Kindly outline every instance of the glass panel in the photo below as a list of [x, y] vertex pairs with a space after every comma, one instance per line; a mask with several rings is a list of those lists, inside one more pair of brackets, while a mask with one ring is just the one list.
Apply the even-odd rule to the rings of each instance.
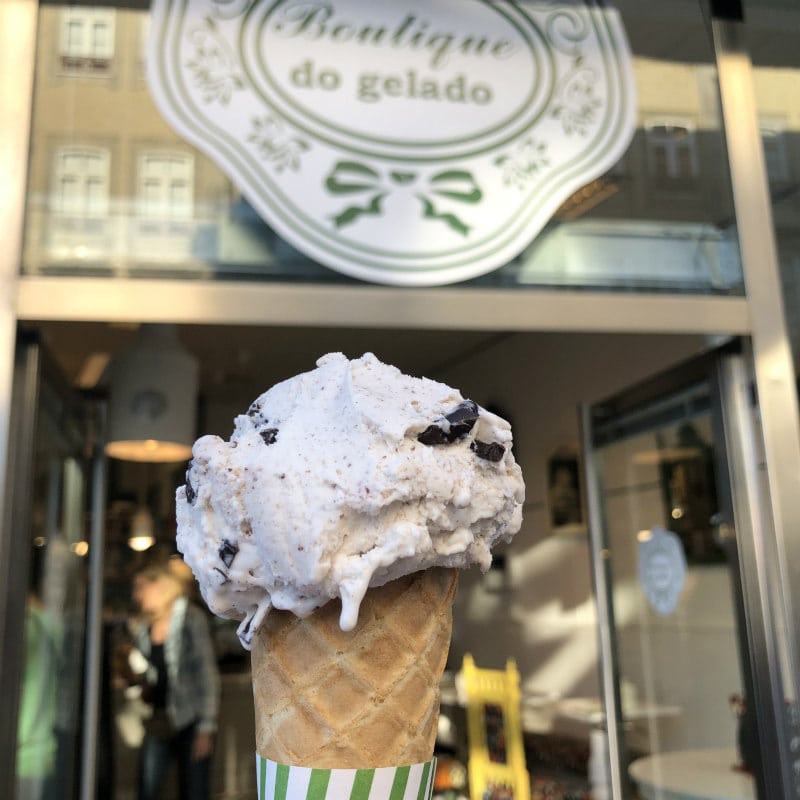
[[[257, 215], [244, 196], [211, 160], [184, 142], [165, 125], [147, 92], [143, 54], [148, 25], [147, 3], [92, 8], [48, 3], [41, 7], [23, 272], [33, 274], [137, 275], [348, 282], [353, 280], [309, 260], [275, 234]], [[507, 265], [467, 284], [479, 286], [570, 287], [742, 295], [743, 289], [712, 48], [702, 4], [683, 4], [666, 12], [657, 0], [621, 0], [617, 5], [631, 45], [638, 96], [638, 128], [624, 157], [606, 174], [588, 183], [565, 202], [534, 242]], [[67, 189], [81, 197], [86, 185], [68, 186], [46, 166], [60, 148], [105, 150], [109, 160], [107, 183], [94, 188], [109, 195], [107, 204], [95, 202], [67, 226], [52, 218]], [[191, 168], [179, 182], [162, 161], [158, 186], [135, 166], [152, 151], [178, 153]], [[181, 225], [152, 225], [155, 215], [161, 222], [180, 219]]]
[[[796, 367], [800, 360], [800, 100], [796, 88], [800, 79], [800, 51], [797, 47], [797, 31], [800, 24], [800, 6], [792, 0], [749, 0], [745, 4], [749, 27], [748, 45], [753, 63], [756, 101], [759, 116], [774, 224], [788, 333]], [[796, 610], [791, 607], [791, 600], [779, 591], [781, 566], [775, 556], [766, 564], [771, 573], [776, 624], [784, 632], [778, 637], [783, 695], [787, 703], [785, 724], [789, 734], [790, 755], [795, 783], [800, 782], [800, 718], [796, 664], [797, 656]]]
[[800, 79], [800, 50], [797, 46], [797, 34], [800, 24], [800, 6], [791, 0], [750, 0], [745, 3], [748, 22], [748, 45], [753, 63], [756, 99], [763, 140], [783, 287], [787, 325], [796, 362], [800, 359], [800, 99], [796, 88]]
[[747, 694], [741, 658], [744, 652], [738, 600], [738, 564], [735, 545], [719, 535], [714, 440], [708, 387], [703, 383], [612, 423], [601, 432], [596, 457], [608, 548], [618, 657], [620, 700], [628, 771], [638, 796], [647, 800], [666, 797], [755, 797], [752, 776], [747, 769], [754, 755], [740, 735], [739, 717]]
[[36, 437], [31, 530], [27, 532], [32, 546], [32, 564], [26, 608], [23, 676], [18, 727], [17, 796], [24, 800], [49, 800], [54, 797], [73, 798], [79, 786], [78, 761], [80, 755], [86, 594], [86, 557], [88, 553], [86, 518], [87, 466], [83, 457], [84, 429], [83, 420], [64, 399], [46, 375], [41, 386]]

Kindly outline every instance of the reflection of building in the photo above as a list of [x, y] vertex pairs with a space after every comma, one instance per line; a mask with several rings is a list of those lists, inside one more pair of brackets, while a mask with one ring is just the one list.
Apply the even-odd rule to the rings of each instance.
[[[144, 9], [46, 6], [42, 8], [39, 41], [55, 44], [39, 47], [34, 114], [36, 145], [32, 152], [23, 270], [30, 274], [251, 276], [258, 275], [294, 279], [325, 274], [276, 237], [253, 213], [223, 173], [205, 156], [179, 139], [160, 117], [146, 91], [144, 55], [148, 16]], [[636, 55], [635, 68], [640, 110], [638, 132], [626, 156], [608, 174], [572, 196], [555, 217], [562, 223], [545, 230], [522, 256], [491, 279], [507, 285], [630, 286], [727, 292], [740, 290], [741, 275], [714, 68], [709, 64]], [[800, 196], [793, 187], [800, 168], [793, 71], [764, 68], [756, 76], [766, 90], [761, 125], [778, 226], [793, 226]], [[788, 229], [781, 254], [788, 292], [796, 292], [793, 275], [800, 256], [800, 242]], [[638, 19], [626, 20], [635, 51]], [[71, 125], [62, 125], [65, 108]]]
[[[529, 697], [551, 705], [524, 709], [541, 731], [554, 724], [552, 692], [578, 695], [599, 693], [595, 605], [591, 592], [590, 551], [581, 541], [547, 538], [545, 462], [554, 442], [578, 441], [574, 405], [668, 365], [707, 345], [702, 338], [753, 333], [774, 352], [786, 343], [777, 304], [759, 302], [770, 283], [768, 246], [747, 264], [738, 238], [755, 215], [734, 213], [711, 37], [699, 5], [618, 2], [631, 39], [639, 94], [638, 131], [625, 157], [609, 172], [571, 197], [540, 237], [517, 260], [492, 275], [453, 289], [401, 292], [353, 284], [304, 258], [272, 234], [211, 160], [176, 137], [155, 112], [143, 78], [146, 13], [121, 2], [118, 7], [40, 6], [24, 251], [4, 255], [23, 275], [9, 321], [47, 331], [64, 365], [93, 351], [114, 352], [102, 324], [77, 357], [64, 342], [80, 322], [171, 321], [222, 326], [196, 346], [209, 367], [204, 386], [207, 417], [227, 426], [260, 366], [244, 352], [216, 349], [244, 321], [250, 341], [268, 339], [289, 371], [299, 324], [309, 336], [326, 325], [317, 349], [339, 341], [330, 328], [361, 328], [367, 348], [380, 339], [379, 328], [392, 328], [419, 353], [448, 337], [464, 339], [464, 349], [432, 363], [455, 383], [475, 383], [486, 374], [496, 381], [497, 401], [509, 407], [525, 436], [521, 454], [531, 492], [523, 535], [509, 550], [503, 592], [485, 593], [465, 576], [461, 611], [476, 612], [480, 623], [462, 626], [460, 643], [489, 658], [517, 651]], [[732, 731], [726, 706], [711, 699], [738, 678], [732, 621], [720, 613], [729, 594], [724, 569], [689, 567], [693, 595], [677, 616], [655, 627], [637, 604], [629, 564], [622, 561], [618, 626], [625, 657], [642, 656], [640, 701], [680, 698], [681, 713], [626, 731], [639, 748], [704, 743]], [[797, 95], [797, 11], [787, 3], [770, 25], [753, 12], [756, 92], [791, 334], [800, 332], [798, 201], [800, 102]], [[631, 467], [625, 441], [615, 451], [617, 553], [633, 531], [646, 530], [664, 510], [659, 465]], [[109, 537], [125, 544], [114, 506]], [[772, 489], [782, 508], [792, 508], [793, 496], [783, 496], [779, 481]], [[792, 435], [779, 448], [785, 474], [796, 474], [783, 446]], [[759, 222], [760, 245], [769, 244], [769, 224]], [[795, 536], [788, 528], [781, 545], [791, 554]], [[641, 331], [678, 334], [670, 340], [644, 336]], [[743, 300], [743, 268], [751, 284], [751, 296]], [[744, 160], [751, 171], [758, 167], [751, 148]], [[775, 405], [766, 404], [765, 422], [774, 421]], [[759, 385], [765, 396], [786, 386]], [[481, 331], [495, 331], [497, 340], [480, 339]], [[176, 285], [162, 277], [194, 278]], [[13, 44], [0, 23], [0, 41]], [[779, 434], [765, 448], [774, 455]], [[87, 279], [65, 284], [64, 275]]]
[[[190, 274], [231, 274], [298, 269], [296, 254], [289, 247], [290, 268], [267, 227], [230, 202], [238, 194], [218, 168], [171, 132], [156, 110], [146, 91], [144, 57], [148, 15], [143, 9], [43, 6], [39, 41], [55, 44], [39, 47], [34, 115], [37, 146], [32, 155], [24, 269], [29, 273], [136, 274], [167, 270]], [[627, 154], [612, 171], [572, 197], [557, 216], [565, 223], [535, 242], [516, 267], [506, 270], [509, 282], [662, 286], [694, 285], [728, 292], [740, 282], [714, 71], [711, 65], [638, 56], [634, 60], [640, 107], [638, 133]], [[762, 121], [769, 174], [776, 191], [785, 190], [800, 169], [800, 157], [790, 142], [792, 119], [800, 110], [786, 107], [794, 80], [789, 70], [764, 74], [777, 101], [775, 109], [767, 108]], [[650, 260], [646, 255], [656, 241], [664, 245], [667, 237], [673, 242], [670, 258]], [[619, 253], [639, 242], [643, 248], [635, 263], [621, 263]], [[585, 252], [593, 252], [595, 264], [587, 274]], [[627, 24], [636, 47], [636, 19]], [[789, 214], [798, 202], [787, 197]], [[65, 108], [72, 122], [62, 124]]]
[[[54, 43], [39, 49], [34, 113], [39, 144], [31, 160], [27, 252], [31, 272], [66, 269], [105, 274], [148, 269], [197, 268], [214, 255], [212, 243], [231, 192], [228, 182], [210, 162], [181, 140], [164, 124], [150, 101], [145, 83], [144, 50], [148, 16], [143, 10], [50, 6], [42, 9], [39, 41]], [[66, 128], [63, 123], [64, 110], [68, 108], [72, 123]]]
[[[218, 168], [172, 132], [155, 109], [146, 89], [144, 55], [148, 15], [143, 9], [47, 6], [42, 7], [40, 41], [56, 45], [39, 48], [34, 117], [38, 145], [32, 153], [24, 270], [30, 273], [139, 274], [165, 271], [206, 275], [308, 272], [291, 248], [286, 249], [291, 265], [267, 227], [243, 207], [229, 205], [238, 194]], [[690, 286], [725, 291], [737, 288], [740, 278], [715, 78], [712, 65], [638, 56], [634, 59], [640, 110], [638, 132], [629, 151], [614, 169], [566, 202], [557, 217], [566, 223], [542, 236], [508, 273], [510, 281], [528, 284]], [[791, 176], [800, 174], [800, 157], [793, 126], [800, 109], [792, 107], [794, 77], [790, 70], [765, 70], [756, 77], [770, 87], [761, 121], [768, 173], [779, 203], [775, 206], [779, 224], [796, 214], [798, 199]], [[672, 253], [662, 259], [648, 257], [656, 240], [663, 246], [667, 237], [672, 243]], [[638, 244], [642, 247], [633, 264], [619, 253]], [[787, 241], [786, 265], [800, 256]], [[635, 48], [637, 29], [635, 20], [627, 23]], [[594, 255], [593, 269], [586, 271], [586, 252]], [[71, 125], [63, 126], [63, 109], [69, 109]]]

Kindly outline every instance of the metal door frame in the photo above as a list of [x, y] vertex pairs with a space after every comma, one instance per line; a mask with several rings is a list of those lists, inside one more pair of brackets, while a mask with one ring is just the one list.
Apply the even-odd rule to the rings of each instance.
[[721, 427], [717, 438], [723, 446], [718, 451], [727, 462], [729, 497], [721, 510], [736, 542], [749, 661], [745, 667], [751, 674], [750, 691], [755, 704], [762, 771], [755, 774], [758, 796], [765, 799], [798, 797], [798, 786], [790, 756], [791, 746], [785, 697], [791, 691], [781, 667], [782, 648], [791, 667], [798, 665], [795, 638], [780, 635], [781, 622], [789, 622], [790, 611], [770, 589], [776, 570], [784, 583], [770, 498], [762, 478], [763, 450], [761, 435], [754, 422], [757, 409], [751, 360], [741, 355], [719, 358], [715, 366], [716, 400], [720, 404], [714, 416]]
[[609, 546], [595, 451], [604, 441], [597, 438], [597, 426], [699, 383], [708, 383], [714, 431], [721, 529], [728, 540], [735, 540], [739, 569], [733, 583], [740, 586], [744, 630], [739, 632], [746, 645], [741, 673], [755, 705], [763, 767], [755, 779], [760, 800], [796, 798], [785, 704], [785, 677], [781, 670], [781, 656], [791, 667], [797, 664], [794, 637], [781, 637], [780, 624], [789, 628], [789, 610], [780, 604], [780, 593], [770, 593], [770, 581], [776, 568], [781, 575], [771, 508], [760, 470], [760, 432], [756, 429], [753, 365], [748, 342], [738, 339], [642, 382], [600, 403], [581, 405], [581, 431], [584, 460], [593, 580], [596, 600], [601, 682], [609, 742], [609, 776], [613, 800], [626, 800], [630, 795], [619, 689], [619, 662], [613, 604]]
[[41, 365], [41, 352], [37, 347], [19, 345], [14, 364], [14, 389], [11, 395], [7, 476], [14, 478], [6, 481], [3, 493], [4, 497], [0, 543], [0, 613], [0, 691], [4, 700], [4, 712], [0, 717], [0, 797], [14, 798], [15, 794], [18, 712], [21, 694], [21, 681], [23, 669], [25, 604], [28, 591], [30, 556], [30, 539], [24, 533], [30, 529], [35, 437], [36, 432], [35, 415], [25, 411], [38, 405]]

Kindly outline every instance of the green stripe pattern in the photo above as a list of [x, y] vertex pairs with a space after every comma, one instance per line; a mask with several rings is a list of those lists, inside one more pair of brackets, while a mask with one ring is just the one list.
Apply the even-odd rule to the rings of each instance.
[[290, 766], [274, 762], [257, 755], [258, 800], [429, 800], [432, 796], [436, 759], [419, 764], [373, 769], [326, 769]]

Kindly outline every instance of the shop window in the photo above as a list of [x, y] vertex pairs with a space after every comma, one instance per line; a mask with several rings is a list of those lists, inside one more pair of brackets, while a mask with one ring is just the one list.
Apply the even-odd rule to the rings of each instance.
[[696, 178], [698, 174], [698, 165], [696, 137], [693, 125], [688, 120], [661, 119], [648, 121], [645, 126], [648, 166], [651, 175], [658, 185], [667, 188], [674, 183], [678, 184]]
[[106, 149], [94, 147], [70, 147], [59, 148], [56, 154], [54, 179], [51, 194], [51, 209], [55, 218], [64, 227], [80, 227], [87, 230], [100, 227], [108, 215], [109, 205], [109, 188], [110, 154]]
[[194, 159], [190, 153], [157, 151], [141, 153], [138, 162], [138, 211], [141, 232], [158, 234], [171, 233], [183, 233], [187, 230], [194, 213]]
[[784, 184], [790, 180], [790, 173], [786, 147], [785, 124], [783, 120], [772, 118], [762, 118], [760, 122], [761, 133], [767, 174], [770, 184]]
[[114, 56], [115, 24], [115, 10], [106, 8], [94, 8], [82, 6], [72, 6], [62, 10], [61, 33], [59, 51], [61, 69], [71, 73], [94, 74], [106, 74], [110, 69]]

